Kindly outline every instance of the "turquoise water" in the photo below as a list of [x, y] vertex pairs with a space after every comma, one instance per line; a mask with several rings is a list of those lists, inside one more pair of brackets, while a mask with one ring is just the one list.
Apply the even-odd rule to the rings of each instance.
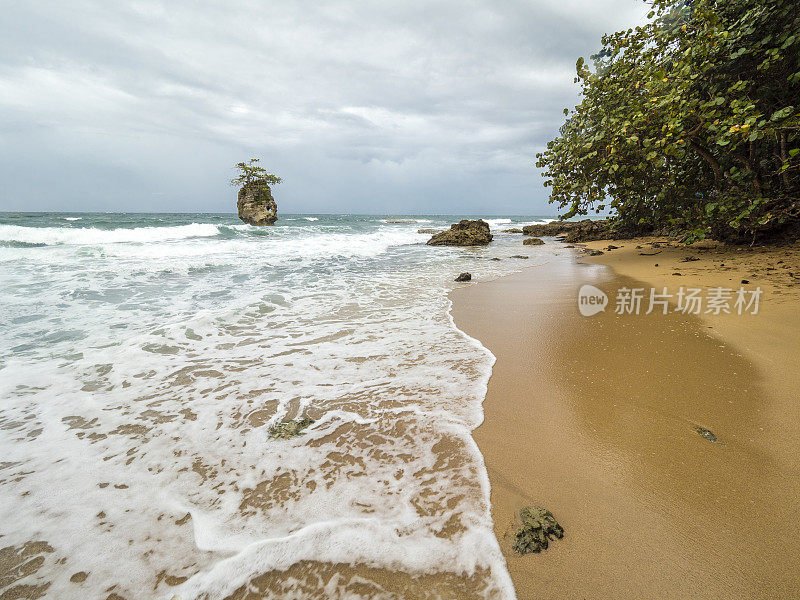
[[[478, 282], [544, 262], [561, 252], [555, 244], [523, 248], [520, 237], [500, 230], [547, 217], [489, 217], [495, 240], [488, 248], [431, 248], [418, 228], [446, 228], [453, 216], [282, 215], [275, 228], [254, 228], [227, 214], [34, 214], [0, 213], [0, 428], [0, 516], [4, 545], [20, 549], [29, 541], [47, 542], [41, 567], [16, 583], [46, 585], [45, 598], [96, 597], [110, 588], [125, 598], [220, 597], [264, 573], [277, 573], [300, 561], [369, 566], [407, 573], [483, 574], [474, 597], [510, 597], [514, 594], [490, 523], [486, 469], [469, 433], [482, 421], [481, 404], [494, 357], [453, 326], [447, 295], [458, 272], [470, 271]], [[266, 433], [273, 424], [304, 414], [316, 420], [303, 436], [292, 440], [270, 440]], [[78, 588], [68, 578], [80, 570], [91, 574]], [[340, 596], [361, 598], [342, 578]], [[292, 597], [315, 597], [315, 591], [293, 587]]]

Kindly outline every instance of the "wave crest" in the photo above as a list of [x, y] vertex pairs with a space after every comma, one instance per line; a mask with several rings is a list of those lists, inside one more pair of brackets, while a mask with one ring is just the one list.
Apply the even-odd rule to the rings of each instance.
[[170, 241], [199, 237], [210, 237], [219, 235], [220, 231], [217, 225], [193, 223], [192, 224], [168, 227], [142, 227], [127, 229], [122, 228], [109, 230], [90, 228], [27, 227], [14, 225], [0, 225], [0, 242], [6, 242], [39, 246], [44, 245], [88, 245], [122, 243], [140, 243]]

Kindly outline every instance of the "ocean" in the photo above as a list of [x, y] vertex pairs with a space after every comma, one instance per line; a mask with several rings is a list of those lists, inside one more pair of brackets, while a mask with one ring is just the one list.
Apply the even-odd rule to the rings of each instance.
[[[542, 216], [487, 218], [496, 240], [486, 248], [429, 248], [418, 228], [448, 228], [453, 216], [282, 215], [275, 227], [250, 227], [229, 214], [0, 214], [0, 529], [5, 590], [25, 585], [30, 598], [158, 598], [512, 598], [514, 592], [490, 522], [489, 483], [482, 458], [469, 433], [482, 422], [482, 403], [494, 358], [478, 341], [457, 330], [450, 316], [448, 295], [457, 274], [468, 270], [478, 283], [545, 262], [565, 251], [554, 244], [523, 248], [520, 237], [500, 230], [549, 219]], [[295, 439], [270, 439], [270, 427], [304, 415], [315, 421]]]

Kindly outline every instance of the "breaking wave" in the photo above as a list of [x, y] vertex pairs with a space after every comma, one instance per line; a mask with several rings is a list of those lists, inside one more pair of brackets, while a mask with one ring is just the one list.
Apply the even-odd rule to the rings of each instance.
[[218, 226], [210, 224], [193, 223], [191, 224], [168, 227], [151, 227], [123, 228], [106, 230], [95, 228], [41, 227], [29, 227], [13, 225], [0, 225], [0, 241], [43, 245], [86, 245], [120, 243], [141, 243], [171, 241], [189, 238], [217, 236], [220, 232]]

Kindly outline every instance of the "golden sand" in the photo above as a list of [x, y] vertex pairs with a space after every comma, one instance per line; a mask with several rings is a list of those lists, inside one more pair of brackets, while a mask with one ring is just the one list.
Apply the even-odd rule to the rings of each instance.
[[[800, 589], [800, 403], [797, 392], [800, 385], [800, 292], [793, 274], [800, 275], [796, 248], [746, 250], [665, 246], [666, 240], [633, 240], [592, 260], [614, 268], [585, 264], [532, 268], [513, 276], [453, 291], [455, 324], [479, 340], [497, 356], [485, 403], [485, 422], [472, 433], [485, 458], [492, 487], [492, 509], [496, 532], [520, 598], [794, 598]], [[763, 287], [758, 315], [614, 315], [614, 293], [621, 287]], [[531, 504], [542, 505], [553, 513], [567, 533], [541, 554], [518, 557], [510, 550], [518, 509]], [[584, 282], [606, 290], [612, 303], [604, 313], [584, 318], [577, 311], [577, 289]], [[699, 435], [697, 426], [713, 432], [719, 444]], [[610, 242], [595, 242], [593, 248], [606, 248]], [[689, 254], [700, 259], [683, 262]]]

